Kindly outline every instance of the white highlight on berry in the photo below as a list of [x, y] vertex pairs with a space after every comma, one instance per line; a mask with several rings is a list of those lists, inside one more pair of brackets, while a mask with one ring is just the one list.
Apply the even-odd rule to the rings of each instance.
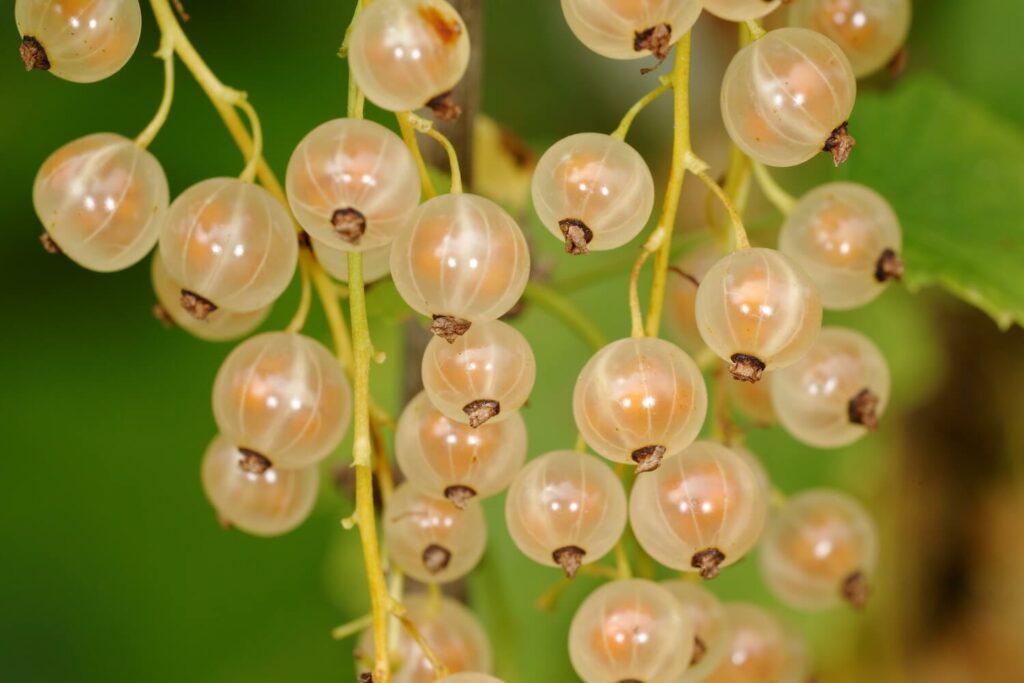
[[810, 674], [807, 648], [802, 638], [761, 607], [744, 603], [727, 603], [725, 607], [726, 617], [731, 626], [731, 638], [727, 648], [727, 655], [721, 659], [718, 666], [704, 679], [704, 683], [763, 683], [768, 680], [774, 683], [806, 683]]

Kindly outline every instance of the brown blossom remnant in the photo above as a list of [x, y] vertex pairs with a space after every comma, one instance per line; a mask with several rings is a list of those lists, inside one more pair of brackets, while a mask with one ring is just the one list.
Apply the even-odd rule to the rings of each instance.
[[444, 339], [449, 343], [454, 343], [455, 340], [467, 332], [471, 326], [471, 322], [457, 317], [444, 315], [434, 315], [432, 324], [430, 329], [432, 333]]
[[475, 400], [465, 405], [462, 410], [467, 416], [471, 427], [476, 428], [483, 424], [500, 413], [500, 405], [498, 401], [482, 399], [480, 400]]
[[733, 362], [730, 367], [730, 371], [734, 379], [747, 382], [754, 383], [760, 380], [765, 369], [765, 363], [754, 356], [738, 353], [732, 355], [729, 359]]
[[721, 564], [725, 561], [726, 557], [718, 548], [708, 548], [694, 554], [691, 560], [691, 566], [699, 570], [699, 574], [703, 579], [708, 580], [715, 578], [719, 575]]
[[448, 500], [460, 510], [464, 509], [469, 501], [477, 495], [476, 491], [470, 487], [462, 485], [453, 485], [445, 488], [444, 495]]
[[431, 544], [422, 552], [422, 561], [424, 566], [430, 573], [435, 574], [443, 570], [448, 566], [452, 555], [450, 551], [439, 545], [435, 544]]
[[567, 578], [573, 579], [582, 565], [586, 551], [577, 546], [566, 546], [555, 550], [552, 554], [552, 558], [557, 565], [561, 566]]
[[875, 431], [878, 426], [878, 417], [877, 412], [879, 404], [879, 397], [867, 388], [864, 388], [851, 399], [848, 404], [848, 415], [851, 423], [862, 425], [870, 431]]
[[362, 237], [366, 231], [366, 220], [363, 214], [354, 208], [349, 207], [335, 210], [332, 215], [331, 220], [336, 235], [350, 244], [354, 245], [358, 245]]
[[233, 530], [234, 526], [232, 522], [221, 514], [217, 514], [217, 520], [219, 524], [223, 530], [228, 531]]
[[523, 169], [532, 168], [536, 162], [536, 154], [529, 146], [510, 129], [503, 126], [499, 128], [500, 142], [502, 149], [508, 153], [517, 167]]
[[641, 69], [641, 73], [645, 74], [658, 68], [667, 57], [671, 46], [672, 32], [671, 25], [663, 23], [640, 31], [636, 31], [634, 35], [634, 50], [638, 52], [649, 50], [657, 60], [656, 64], [652, 67]]
[[308, 233], [304, 230], [300, 230], [297, 234], [297, 241], [300, 249], [311, 250], [312, 248], [312, 244], [311, 239]]
[[245, 472], [258, 475], [262, 474], [272, 466], [271, 461], [265, 456], [253, 450], [239, 447], [238, 450], [241, 455], [238, 462], [239, 467]]
[[700, 281], [698, 278], [691, 274], [687, 273], [678, 267], [670, 265], [668, 266], [668, 270], [683, 278], [692, 283], [694, 287], [699, 287]]
[[41, 244], [45, 251], [51, 254], [58, 255], [63, 253], [60, 248], [49, 233], [44, 231], [39, 238]]
[[853, 148], [856, 144], [856, 140], [850, 134], [848, 128], [848, 122], [843, 122], [840, 126], [835, 129], [825, 143], [823, 151], [831, 153], [835, 166], [838, 167], [847, 161], [851, 153]]
[[904, 273], [905, 267], [904, 263], [899, 257], [895, 251], [891, 249], [885, 249], [876, 263], [876, 267], [874, 277], [879, 282], [885, 282], [889, 280], [900, 280]]
[[19, 48], [20, 55], [25, 65], [27, 72], [36, 69], [45, 71], [49, 70], [51, 66], [46, 52], [42, 45], [33, 36], [24, 36]]
[[453, 16], [446, 13], [436, 6], [424, 3], [418, 7], [417, 12], [433, 31], [444, 45], [451, 45], [457, 42], [463, 31], [463, 26], [457, 15]]
[[374, 678], [372, 673], [368, 672], [362, 672], [359, 676], [359, 683], [374, 683]]
[[182, 0], [173, 0], [173, 4], [176, 11], [182, 22], [186, 22], [190, 21], [190, 15], [186, 11], [182, 2]]
[[161, 324], [166, 329], [170, 329], [174, 326], [174, 322], [170, 315], [164, 306], [158, 303], [152, 307], [152, 314]]
[[573, 255], [581, 255], [589, 253], [588, 244], [593, 240], [593, 233], [583, 221], [572, 218], [559, 220], [559, 227], [564, 237], [565, 243], [565, 253]]
[[841, 593], [844, 599], [852, 606], [857, 609], [863, 609], [866, 605], [870, 592], [870, 588], [867, 578], [863, 572], [859, 571], [855, 571], [844, 580], [841, 586]]
[[631, 458], [637, 465], [636, 474], [655, 470], [659, 467], [666, 451], [666, 447], [659, 445], [651, 445], [634, 450], [631, 454]]
[[694, 638], [694, 643], [693, 652], [690, 663], [690, 666], [694, 666], [700, 662], [705, 657], [707, 650], [707, 645], [700, 637], [695, 635]]
[[894, 80], [900, 78], [906, 70], [909, 62], [909, 47], [903, 44], [894, 55], [888, 64], [887, 69], [890, 76]]
[[453, 121], [461, 115], [462, 109], [452, 98], [452, 92], [450, 91], [434, 97], [427, 102], [425, 106], [431, 110], [436, 118], [441, 121]]
[[180, 303], [182, 308], [198, 320], [206, 320], [209, 315], [219, 308], [209, 300], [190, 290], [182, 289], [181, 292]]

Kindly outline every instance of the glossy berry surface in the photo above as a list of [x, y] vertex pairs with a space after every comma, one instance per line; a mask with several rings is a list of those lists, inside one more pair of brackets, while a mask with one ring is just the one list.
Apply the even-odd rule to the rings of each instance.
[[320, 343], [303, 335], [285, 332], [268, 332], [249, 339], [235, 348], [222, 364], [215, 381], [213, 391], [214, 416], [222, 433], [237, 445], [254, 451], [268, 459], [278, 468], [291, 468], [312, 465], [330, 454], [341, 442], [351, 417], [352, 399], [349, 384], [336, 358]]
[[21, 52], [27, 68], [47, 70], [65, 80], [82, 83], [89, 83], [105, 79], [120, 70], [134, 54], [141, 35], [141, 8], [138, 0], [15, 0], [15, 15], [18, 28], [23, 40]]
[[594, 456], [572, 451], [554, 451], [534, 459], [516, 476], [506, 498], [505, 515], [508, 530], [517, 547], [534, 561], [545, 565], [560, 566], [571, 578], [580, 566], [599, 560], [613, 548], [625, 529], [627, 518], [626, 496], [621, 484], [611, 469]]
[[[339, 281], [348, 282], [349, 275], [348, 264], [348, 251], [334, 247], [311, 236], [310, 241], [314, 253], [318, 261], [327, 273]], [[390, 244], [363, 251], [363, 283], [370, 283], [386, 277], [390, 271]]]
[[308, 517], [314, 505], [318, 491], [319, 477], [316, 467], [288, 470], [269, 467], [261, 460], [253, 458], [235, 446], [231, 440], [219, 434], [209, 446], [203, 458], [201, 469], [202, 486], [209, 500], [223, 520], [247, 533], [260, 536], [273, 536], [285, 533], [295, 528]]
[[891, 380], [887, 362], [875, 344], [861, 333], [846, 328], [828, 327], [823, 330], [809, 352], [798, 362], [773, 376], [771, 391], [773, 406], [780, 422], [786, 430], [800, 441], [819, 448], [833, 448], [850, 444], [876, 428], [889, 400]]
[[311, 236], [335, 248], [347, 250], [371, 250], [389, 244], [397, 232], [403, 228], [419, 203], [421, 190], [420, 180], [414, 159], [400, 137], [383, 126], [367, 120], [344, 118], [326, 122], [307, 134], [293, 152], [287, 168], [286, 185], [288, 201], [297, 220]]
[[731, 138], [748, 156], [767, 165], [781, 167], [799, 165], [822, 151], [834, 133], [849, 119], [856, 95], [856, 80], [848, 59], [834, 42], [817, 32], [800, 28], [785, 28], [772, 31], [744, 48], [734, 57], [725, 74], [721, 94], [721, 106], [724, 123]]
[[573, 410], [576, 424], [589, 446], [608, 459], [618, 462], [636, 464], [641, 471], [656, 469], [663, 458], [674, 455], [692, 443], [702, 427], [707, 409], [707, 391], [698, 367], [686, 353], [669, 342], [655, 338], [630, 338], [613, 342], [600, 350], [588, 361], [578, 377], [573, 396]]
[[469, 330], [451, 343], [435, 336], [428, 344], [423, 356], [421, 367], [423, 384], [431, 403], [449, 418], [477, 427], [486, 423], [500, 422], [514, 414], [527, 400], [534, 384], [536, 373], [536, 365], [533, 352], [525, 337], [513, 327], [501, 321], [486, 321], [473, 324]]
[[682, 571], [697, 571], [706, 579], [714, 578], [721, 569], [737, 562], [755, 545], [764, 527], [768, 511], [768, 494], [758, 473], [749, 462], [724, 445], [708, 441], [698, 441], [678, 455], [669, 459], [654, 474], [637, 478], [630, 496], [630, 524], [638, 542], [658, 563]]
[[569, 637], [569, 652], [574, 669], [585, 683], [619, 683], [623, 681], [676, 681], [691, 661], [694, 635], [693, 626], [685, 617], [681, 607], [666, 589], [651, 581], [630, 579], [607, 583], [593, 591], [580, 606], [571, 623]]
[[773, 370], [793, 364], [809, 350], [820, 330], [822, 309], [817, 289], [806, 273], [788, 257], [775, 250], [760, 248], [751, 248], [737, 251], [719, 260], [704, 277], [698, 289], [696, 301], [696, 318], [699, 330], [707, 346], [720, 357], [731, 362], [733, 375], [738, 379], [757, 382], [764, 370]]
[[67, 256], [80, 265], [91, 270], [105, 272], [124, 269], [143, 259], [156, 243], [169, 203], [168, 183], [161, 165], [154, 156], [121, 135], [102, 133], [87, 136], [66, 144], [48, 157], [37, 174], [33, 188], [33, 201], [37, 215], [51, 238]]
[[654, 202], [654, 182], [649, 168], [639, 153], [628, 144], [609, 135], [593, 133], [580, 133], [565, 138], [557, 142], [542, 155], [532, 176], [532, 196], [535, 209], [547, 230], [565, 242], [566, 253], [583, 254], [591, 250], [607, 250], [619, 247], [630, 241], [643, 229], [650, 217]]
[[715, 245], [707, 244], [689, 251], [680, 259], [673, 264], [675, 270], [671, 271], [668, 276], [665, 306], [665, 319], [672, 339], [690, 353], [696, 353], [704, 349], [705, 345], [697, 325], [695, 310], [697, 290], [700, 282], [713, 265], [723, 256]]
[[829, 309], [850, 309], [866, 304], [881, 294], [890, 279], [897, 278], [902, 274], [902, 265], [897, 258], [902, 242], [902, 233], [898, 219], [889, 203], [876, 192], [859, 183], [836, 182], [820, 186], [804, 195], [787, 218], [779, 235], [779, 250], [795, 261], [808, 273], [819, 289], [823, 306]]
[[203, 181], [187, 189], [173, 201], [160, 234], [160, 252], [169, 274], [189, 291], [217, 307], [237, 311], [248, 311], [264, 307], [276, 300], [289, 284], [297, 265], [297, 239], [291, 218], [285, 208], [264, 188], [233, 178], [215, 178]]
[[352, 27], [348, 55], [349, 63], [356, 80], [368, 99], [381, 108], [393, 111], [409, 111], [422, 107], [435, 98], [450, 92], [461, 79], [468, 65], [470, 52], [468, 33], [460, 15], [445, 0], [377, 0], [363, 8]]
[[425, 393], [421, 392], [403, 410], [397, 425], [395, 451], [399, 466], [409, 482], [424, 493], [440, 498], [447, 498], [457, 505], [464, 505], [469, 499], [481, 499], [493, 496], [508, 486], [525, 461], [527, 450], [527, 430], [522, 417], [514, 412], [507, 420], [474, 428], [446, 416], [435, 408]]
[[762, 18], [775, 10], [781, 5], [781, 0], [702, 0], [704, 9], [717, 17], [731, 21], [739, 22]]
[[819, 489], [804, 492], [792, 498], [773, 519], [766, 529], [760, 555], [761, 572], [771, 591], [784, 603], [792, 607], [809, 610], [827, 609], [845, 601], [856, 607], [863, 607], [868, 596], [868, 582], [877, 565], [879, 546], [877, 529], [863, 506], [853, 498], [837, 491]]
[[726, 654], [715, 669], [703, 680], [708, 683], [806, 683], [810, 674], [806, 647], [802, 640], [767, 611], [755, 605], [743, 603], [727, 603], [725, 607], [726, 617], [731, 626], [731, 635]]
[[906, 40], [911, 20], [911, 0], [802, 0], [790, 6], [788, 23], [821, 32], [839, 45], [850, 60], [855, 74], [859, 77], [867, 76], [883, 68], [890, 63]]
[[391, 557], [410, 577], [425, 583], [446, 583], [461, 578], [473, 570], [482, 557], [486, 544], [487, 531], [482, 511], [478, 503], [472, 502], [461, 510], [449, 501], [424, 494], [405, 482], [395, 489], [383, 512], [385, 540]]
[[562, 10], [570, 29], [583, 44], [594, 52], [609, 58], [623, 60], [636, 59], [654, 54], [663, 58], [670, 47], [692, 28], [702, 9], [700, 0], [561, 0]]
[[672, 594], [682, 608], [685, 618], [694, 626], [694, 646], [691, 661], [685, 673], [676, 683], [699, 683], [726, 655], [731, 635], [731, 629], [723, 604], [709, 591], [701, 586], [685, 580], [673, 579], [658, 584]]

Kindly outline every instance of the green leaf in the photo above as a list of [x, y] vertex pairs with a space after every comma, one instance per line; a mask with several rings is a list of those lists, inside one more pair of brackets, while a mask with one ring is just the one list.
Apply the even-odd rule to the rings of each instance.
[[1020, 129], [998, 118], [933, 77], [920, 77], [906, 81], [895, 91], [866, 93], [859, 99], [850, 126], [859, 143], [842, 175], [877, 189], [893, 204], [904, 227], [905, 284], [914, 289], [937, 284], [989, 314], [1002, 329], [1024, 322], [1024, 137]]

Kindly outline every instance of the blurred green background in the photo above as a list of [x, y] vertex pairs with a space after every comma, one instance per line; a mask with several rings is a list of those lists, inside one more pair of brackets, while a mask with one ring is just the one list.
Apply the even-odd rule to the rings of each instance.
[[[199, 459], [215, 430], [209, 403], [212, 378], [231, 346], [206, 344], [162, 327], [152, 318], [148, 263], [109, 277], [90, 273], [41, 250], [30, 196], [35, 171], [48, 154], [69, 140], [100, 130], [133, 136], [146, 125], [158, 101], [162, 80], [149, 8], [137, 56], [115, 77], [92, 86], [75, 85], [20, 67], [12, 3], [5, 3], [6, 58], [0, 61], [0, 363], [0, 429], [6, 485], [0, 503], [0, 679], [11, 681], [353, 681], [352, 641], [334, 642], [329, 629], [365, 613], [367, 604], [356, 537], [337, 524], [353, 507], [347, 493], [332, 486], [330, 472], [346, 461], [347, 443], [324, 466], [323, 494], [310, 521], [288, 536], [265, 541], [221, 529], [199, 486]], [[859, 328], [879, 343], [894, 369], [894, 401], [881, 432], [839, 452], [814, 452], [776, 429], [751, 431], [748, 441], [783, 491], [833, 484], [864, 498], [883, 526], [883, 555], [875, 601], [865, 614], [792, 615], [766, 594], [753, 561], [742, 562], [711, 586], [724, 599], [750, 599], [777, 608], [813, 641], [822, 681], [1024, 681], [1024, 588], [1022, 462], [1024, 455], [1024, 339], [1019, 328], [1001, 334], [991, 319], [936, 288], [913, 296], [897, 285], [869, 307], [831, 320]], [[843, 174], [885, 191], [906, 222], [911, 285], [934, 280], [1010, 320], [1024, 309], [1022, 86], [1024, 8], [1007, 0], [929, 0], [916, 3], [908, 73], [899, 81], [882, 75], [865, 84], [851, 124], [861, 144]], [[266, 157], [280, 174], [299, 139], [316, 125], [345, 112], [345, 65], [335, 55], [352, 11], [352, 1], [192, 0], [186, 31], [222, 81], [248, 91], [267, 132]], [[638, 76], [636, 63], [614, 63], [591, 55], [572, 37], [552, 0], [485, 0], [483, 109], [538, 150], [572, 131], [613, 129], [625, 109], [653, 83]], [[503, 496], [485, 502], [492, 534], [486, 560], [461, 588], [492, 636], [498, 673], [510, 683], [575, 681], [563, 644], [574, 607], [594, 584], [578, 579], [554, 612], [538, 612], [533, 602], [559, 575], [526, 561], [511, 544], [503, 527]], [[537, 349], [540, 379], [527, 410], [531, 456], [574, 443], [570, 388], [589, 351], [541, 310], [529, 308], [515, 322]], [[151, 148], [164, 165], [174, 193], [205, 177], [238, 174], [242, 160], [203, 94], [182, 67], [170, 120]], [[704, 18], [697, 29], [693, 99], [696, 149], [719, 169], [727, 150], [717, 111], [717, 88], [736, 35], [730, 26]], [[400, 310], [389, 282], [371, 288], [373, 339], [389, 360], [374, 368], [373, 394], [396, 415], [400, 407], [402, 356]], [[572, 294], [573, 301], [612, 338], [628, 333], [625, 274]], [[649, 159], [657, 179], [665, 176], [669, 134], [668, 102], [660, 102], [637, 121], [631, 139]], [[526, 210], [538, 264], [558, 278], [616, 260], [613, 254], [569, 261]], [[794, 191], [836, 176], [825, 158], [778, 178]], [[697, 232], [704, 224], [704, 192], [688, 181], [679, 230]], [[756, 201], [750, 216], [758, 240], [768, 243], [778, 218]], [[284, 326], [298, 298], [294, 287], [276, 306], [268, 327]], [[307, 332], [326, 340], [323, 318], [315, 310]], [[393, 119], [370, 107], [369, 115], [392, 126]]]

